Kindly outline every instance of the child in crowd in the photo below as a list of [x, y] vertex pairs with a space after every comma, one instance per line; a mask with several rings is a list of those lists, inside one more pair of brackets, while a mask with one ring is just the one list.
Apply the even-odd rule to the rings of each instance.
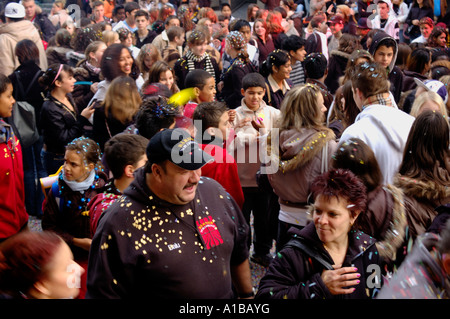
[[[193, 97], [184, 107], [183, 114], [187, 119], [192, 119], [194, 111], [198, 104], [202, 102], [211, 102], [215, 100], [216, 91], [215, 78], [208, 72], [204, 70], [197, 69], [188, 73], [185, 79], [184, 86], [187, 88], [193, 88]], [[179, 122], [177, 126], [180, 126]]]
[[109, 169], [113, 176], [105, 185], [102, 193], [97, 194], [90, 202], [88, 206], [90, 218], [91, 235], [94, 235], [99, 221], [104, 212], [117, 198], [121, 196], [123, 192], [131, 183], [134, 179], [134, 172], [145, 164], [147, 160], [146, 149], [149, 140], [140, 135], [123, 133], [120, 133], [111, 138], [105, 145], [104, 158]]
[[266, 134], [270, 131], [278, 119], [280, 114], [279, 110], [266, 104], [263, 99], [266, 91], [266, 83], [264, 77], [258, 73], [249, 73], [243, 78], [241, 92], [244, 97], [241, 105], [236, 110], [235, 118], [233, 123], [236, 136], [233, 142], [228, 147], [229, 153], [234, 155], [238, 168], [239, 177], [243, 190], [245, 200], [243, 207], [243, 213], [248, 223], [250, 223], [250, 215], [253, 210], [255, 235], [253, 240], [254, 246], [254, 253], [252, 260], [267, 267], [271, 260], [270, 251], [272, 244], [268, 222], [269, 194], [257, 187], [256, 174], [260, 169], [261, 164], [260, 153], [261, 144], [265, 139]]
[[[87, 207], [92, 198], [98, 194], [107, 181], [107, 175], [102, 171], [101, 162], [101, 154], [99, 146], [93, 140], [81, 137], [75, 139], [67, 145], [64, 157], [64, 166], [56, 182], [52, 185], [47, 197], [43, 204], [43, 213], [42, 226], [43, 230], [47, 230], [54, 231], [64, 239], [71, 249], [74, 255], [75, 260], [86, 270], [91, 240], [89, 212]], [[86, 271], [81, 279], [81, 288], [79, 298], [83, 300], [86, 289]]]
[[1, 186], [2, 196], [0, 196], [0, 243], [27, 227], [28, 217], [25, 207], [24, 177], [21, 146], [18, 139], [15, 134], [12, 127], [3, 119], [11, 117], [13, 107], [15, 100], [13, 97], [13, 86], [10, 79], [6, 76], [0, 73], [0, 166]]
[[185, 31], [182, 27], [178, 26], [172, 26], [167, 30], [167, 36], [169, 40], [169, 44], [162, 50], [161, 55], [163, 60], [172, 68], [174, 67], [176, 61], [181, 58], [182, 54], [181, 50], [178, 49], [183, 46], [185, 39]]
[[333, 95], [329, 91], [327, 87], [324, 82], [328, 74], [328, 62], [326, 58], [323, 54], [319, 53], [311, 53], [306, 57], [304, 62], [306, 74], [306, 83], [309, 83], [317, 87], [320, 91], [324, 99], [324, 104], [328, 111], [333, 101]]
[[214, 82], [217, 83], [220, 77], [220, 70], [217, 61], [206, 52], [207, 46], [207, 39], [205, 33], [198, 30], [193, 30], [188, 38], [187, 45], [188, 49], [186, 54], [175, 63], [174, 68], [178, 86], [181, 90], [185, 88], [185, 79], [190, 72], [196, 69], [201, 69], [207, 71], [213, 78]]
[[44, 147], [42, 151], [43, 165], [46, 170], [48, 175], [53, 174], [57, 171], [64, 162], [64, 158], [65, 146], [74, 139], [83, 135], [85, 128], [91, 126], [89, 119], [95, 110], [91, 105], [85, 108], [79, 113], [70, 93], [73, 92], [75, 80], [73, 76], [73, 71], [70, 66], [63, 64], [55, 64], [50, 66], [44, 74], [39, 78], [39, 82], [45, 91], [49, 92], [46, 99], [43, 104], [41, 112], [41, 124], [44, 141]]
[[197, 130], [196, 139], [203, 150], [207, 153], [214, 157], [215, 161], [207, 164], [202, 167], [202, 176], [206, 176], [218, 181], [233, 198], [242, 210], [244, 198], [237, 170], [237, 165], [233, 157], [227, 152], [225, 147], [228, 139], [234, 137], [234, 132], [231, 128], [231, 124], [229, 120], [229, 110], [225, 103], [214, 101], [200, 103], [195, 110], [193, 116], [194, 124]]
[[158, 49], [152, 44], [144, 44], [141, 48], [138, 56], [136, 60], [137, 65], [141, 73], [136, 82], [139, 90], [141, 90], [142, 86], [148, 79], [151, 66], [157, 61], [161, 61], [162, 59], [161, 55]]
[[143, 86], [143, 91], [149, 85], [153, 83], [160, 83], [166, 85], [173, 94], [179, 92], [177, 84], [175, 83], [173, 71], [166, 62], [162, 61], [156, 61], [151, 67], [149, 71], [149, 78]]
[[173, 129], [176, 125], [176, 120], [180, 115], [179, 109], [167, 103], [167, 99], [161, 96], [152, 96], [144, 100], [136, 116], [135, 126], [138, 134], [143, 136], [149, 140], [159, 131], [166, 128]]
[[119, 35], [119, 39], [121, 44], [122, 44], [129, 49], [134, 59], [137, 59], [138, 55], [139, 55], [140, 49], [133, 45], [133, 33], [129, 30], [126, 28], [121, 28], [116, 31]]

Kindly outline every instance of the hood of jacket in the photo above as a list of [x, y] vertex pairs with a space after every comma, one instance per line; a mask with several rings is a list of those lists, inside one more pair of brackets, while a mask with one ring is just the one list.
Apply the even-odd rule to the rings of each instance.
[[[432, 180], [426, 181], [419, 180], [399, 174], [395, 177], [394, 184], [402, 189], [405, 195], [422, 200], [429, 201], [433, 202], [440, 201], [446, 198], [450, 198], [450, 188], [446, 186], [439, 184]], [[439, 173], [442, 177], [445, 174], [447, 174], [443, 168], [439, 168]]]
[[33, 23], [27, 20], [24, 20], [16, 22], [10, 23], [0, 26], [0, 35], [6, 35], [12, 39], [16, 43], [23, 39], [25, 35], [32, 40], [40, 39], [39, 33]]
[[372, 57], [378, 48], [380, 43], [381, 42], [386, 39], [390, 39], [395, 43], [394, 50], [394, 54], [391, 62], [389, 66], [389, 74], [394, 68], [397, 57], [398, 51], [398, 45], [396, 41], [389, 35], [385, 32], [380, 30], [374, 34], [371, 45], [368, 51], [372, 54]]
[[348, 60], [350, 58], [350, 54], [342, 51], [337, 50], [333, 50], [330, 52], [330, 56], [335, 56], [337, 58]]
[[267, 141], [267, 151], [272, 163], [278, 165], [284, 172], [294, 170], [304, 165], [314, 158], [330, 140], [335, 140], [335, 135], [333, 131], [327, 128], [321, 128], [319, 131], [313, 128], [303, 129], [299, 129], [294, 128], [283, 131], [279, 134], [275, 134], [275, 140], [272, 140], [272, 134], [269, 134]]

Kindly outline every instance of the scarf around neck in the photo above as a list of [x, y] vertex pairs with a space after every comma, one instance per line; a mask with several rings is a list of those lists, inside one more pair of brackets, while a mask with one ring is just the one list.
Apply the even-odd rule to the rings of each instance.
[[195, 62], [200, 62], [204, 60], [205, 62], [205, 71], [206, 71], [211, 74], [211, 75], [216, 81], [215, 77], [215, 73], [214, 68], [212, 64], [210, 55], [206, 52], [201, 56], [197, 56], [193, 54], [191, 50], [187, 50], [186, 57], [189, 71], [196, 69], [195, 64]]
[[363, 110], [370, 105], [377, 104], [384, 105], [388, 106], [393, 107], [392, 101], [389, 93], [382, 93], [367, 97], [363, 104], [362, 109]]
[[72, 191], [84, 191], [91, 187], [93, 185], [95, 178], [96, 173], [94, 169], [90, 172], [89, 176], [83, 181], [82, 182], [70, 181], [66, 180], [66, 178], [64, 172], [64, 168], [61, 173], [62, 174], [62, 178], [67, 185], [69, 186]]

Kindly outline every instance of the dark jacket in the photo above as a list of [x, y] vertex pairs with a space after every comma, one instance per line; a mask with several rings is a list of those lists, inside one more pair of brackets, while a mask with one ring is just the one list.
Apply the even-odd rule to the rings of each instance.
[[339, 82], [339, 78], [344, 75], [350, 54], [338, 50], [334, 50], [330, 52], [330, 57], [328, 63], [328, 74], [324, 82], [331, 94], [335, 94], [336, 91], [340, 85]]
[[49, 66], [53, 64], [69, 64], [69, 58], [67, 54], [74, 51], [72, 48], [60, 47], [56, 46], [52, 46], [47, 48], [46, 52], [48, 64]]
[[268, 36], [265, 44], [259, 37], [255, 37], [255, 46], [258, 48], [259, 52], [259, 65], [263, 65], [262, 64], [267, 58], [269, 54], [275, 50], [275, 47], [271, 36]]
[[56, 28], [48, 18], [46, 14], [42, 13], [38, 14], [37, 13], [34, 19], [33, 22], [38, 28], [38, 30], [40, 30], [45, 41], [48, 42], [55, 35], [57, 30]]
[[73, 245], [73, 238], [92, 238], [90, 227], [90, 219], [89, 214], [85, 213], [88, 209], [88, 205], [91, 199], [103, 190], [107, 180], [107, 176], [102, 172], [97, 172], [95, 180], [92, 186], [83, 192], [77, 191], [72, 191], [68, 185], [63, 181], [61, 174], [58, 179], [59, 190], [60, 194], [55, 195], [50, 188], [48, 196], [44, 201], [43, 208], [42, 228], [45, 230], [50, 230], [55, 232], [63, 238], [66, 243], [70, 246], [76, 259], [87, 258], [89, 252]]
[[404, 73], [403, 84], [402, 92], [404, 92], [416, 89], [417, 85], [415, 81], [414, 82], [414, 78], [418, 78], [418, 79], [423, 81], [428, 79], [427, 77], [423, 75], [416, 72], [405, 70], [402, 72]]
[[72, 112], [59, 101], [49, 94], [42, 107], [41, 116], [41, 123], [44, 139], [44, 143], [48, 152], [52, 152], [58, 154], [64, 154], [66, 145], [74, 139], [83, 135], [85, 126], [90, 127], [91, 123], [84, 117], [80, 115], [74, 102], [71, 96], [68, 95], [69, 100], [74, 108], [76, 113]]
[[409, 11], [408, 15], [405, 21], [405, 22], [408, 26], [408, 34], [410, 38], [411, 41], [420, 36], [421, 35], [420, 31], [420, 27], [412, 24], [413, 19], [414, 20], [419, 20], [423, 18], [424, 17], [430, 17], [434, 22], [434, 12], [433, 8], [419, 8], [419, 6], [412, 6]]
[[88, 68], [85, 62], [73, 69], [74, 73], [74, 78], [78, 81], [75, 83], [75, 87], [72, 93], [72, 96], [80, 112], [87, 107], [94, 94], [91, 90], [91, 85], [80, 83], [83, 82], [90, 82], [95, 83], [101, 81], [100, 74], [96, 74], [95, 72]]
[[105, 144], [109, 139], [115, 135], [123, 132], [129, 125], [133, 124], [133, 122], [127, 122], [124, 124], [119, 121], [112, 116], [111, 113], [107, 117], [105, 114], [105, 110], [103, 105], [98, 108], [97, 107], [94, 113], [93, 132], [93, 138], [99, 145], [103, 153]]
[[145, 37], [141, 42], [141, 40], [138, 34], [138, 30], [134, 32], [134, 36], [136, 40], [136, 42], [135, 46], [140, 49], [140, 48], [146, 44], [151, 44], [154, 39], [158, 34], [154, 31], [153, 30], [149, 30], [149, 34], [148, 32], [146, 39]]
[[[19, 75], [24, 92], [26, 91], [37, 72], [40, 72], [40, 76], [44, 73], [37, 64], [33, 61], [28, 61], [21, 64], [9, 77], [13, 85], [14, 91], [14, 96], [16, 100], [18, 100], [17, 89], [17, 79], [16, 72], [21, 73]], [[39, 83], [37, 78], [34, 83], [28, 92], [28, 94], [23, 98], [35, 108], [36, 125], [37, 125], [39, 132], [41, 132], [40, 115], [44, 99], [41, 94], [42, 88]]]
[[289, 231], [293, 239], [300, 242], [307, 249], [301, 249], [292, 246], [288, 243], [277, 255], [272, 261], [267, 272], [261, 280], [256, 298], [267, 299], [351, 299], [364, 299], [373, 297], [374, 289], [366, 286], [372, 271], [367, 272], [369, 264], [379, 265], [382, 270], [382, 264], [375, 245], [375, 239], [359, 231], [350, 231], [348, 249], [342, 267], [356, 267], [361, 275], [360, 282], [353, 293], [344, 295], [332, 295], [322, 280], [321, 275], [323, 271], [329, 269], [325, 265], [331, 265], [336, 264], [324, 247], [317, 234], [315, 225], [311, 222], [301, 230], [292, 227]]
[[245, 75], [254, 72], [258, 72], [257, 68], [250, 62], [246, 63], [240, 60], [235, 60], [231, 66], [223, 73], [223, 78], [222, 80], [224, 84], [222, 91], [220, 93], [220, 99], [224, 101], [230, 109], [235, 109], [241, 105], [241, 101], [243, 97], [241, 93], [242, 85], [242, 80]]

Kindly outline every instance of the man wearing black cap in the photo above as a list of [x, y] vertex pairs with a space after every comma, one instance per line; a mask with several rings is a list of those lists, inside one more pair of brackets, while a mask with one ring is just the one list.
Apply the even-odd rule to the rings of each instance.
[[248, 256], [247, 239], [249, 228], [237, 204], [230, 196], [216, 181], [201, 176], [201, 167], [214, 158], [202, 151], [186, 131], [179, 129], [168, 129], [159, 132], [151, 139], [147, 147], [148, 162], [144, 168], [136, 171], [134, 181], [124, 192], [123, 196], [110, 206], [100, 220], [91, 247], [88, 272], [88, 290], [86, 298], [155, 298], [212, 299], [236, 297], [233, 291], [233, 285], [239, 298], [253, 297]]
[[339, 46], [339, 39], [341, 38], [342, 34], [342, 29], [344, 28], [345, 24], [344, 20], [342, 16], [338, 14], [337, 14], [331, 18], [328, 22], [328, 24], [332, 33], [332, 34], [328, 39], [328, 52], [330, 52], [334, 50], [337, 50]]
[[363, 49], [367, 50], [368, 49], [367, 44], [367, 36], [369, 32], [371, 29], [368, 27], [367, 22], [367, 18], [360, 18], [356, 27], [357, 35], [359, 36], [360, 42], [363, 48]]

